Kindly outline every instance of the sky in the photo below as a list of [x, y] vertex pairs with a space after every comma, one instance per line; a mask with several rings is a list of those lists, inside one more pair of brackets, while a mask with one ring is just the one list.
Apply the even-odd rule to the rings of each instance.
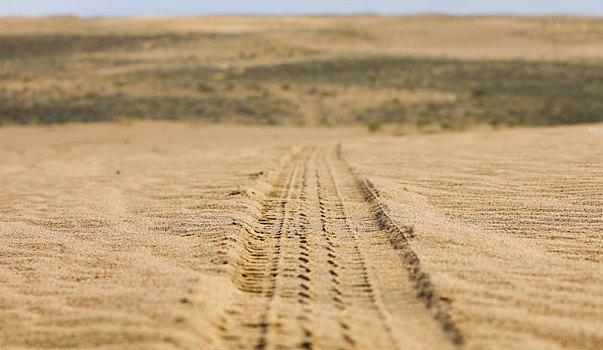
[[388, 0], [268, 0], [216, 0], [212, 1], [204, 0], [0, 0], [0, 16], [14, 15], [41, 16], [65, 14], [73, 14], [86, 17], [91, 16], [167, 16], [223, 14], [263, 14], [267, 15], [290, 14], [313, 14], [322, 13], [337, 14], [360, 13], [400, 14], [421, 13], [470, 14], [518, 14], [523, 15], [546, 14], [564, 14], [603, 15], [603, 0], [433, 0], [414, 1]]

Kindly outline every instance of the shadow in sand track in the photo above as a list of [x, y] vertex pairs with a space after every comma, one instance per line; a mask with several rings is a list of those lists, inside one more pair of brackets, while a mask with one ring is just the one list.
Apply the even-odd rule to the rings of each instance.
[[223, 340], [232, 347], [252, 349], [281, 348], [332, 348], [345, 349], [358, 348], [400, 349], [420, 346], [444, 348], [462, 344], [463, 337], [441, 304], [427, 275], [420, 270], [418, 258], [407, 244], [404, 234], [389, 218], [369, 187], [352, 173], [348, 165], [339, 156], [338, 148], [332, 146], [306, 147], [291, 158], [278, 175], [256, 221], [245, 224], [233, 278], [239, 288], [220, 321]]

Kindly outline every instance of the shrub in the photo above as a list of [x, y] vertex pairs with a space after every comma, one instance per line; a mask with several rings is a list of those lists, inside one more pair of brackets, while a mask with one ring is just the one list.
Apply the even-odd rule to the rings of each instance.
[[380, 122], [376, 121], [371, 121], [367, 123], [367, 126], [370, 132], [375, 132], [379, 131], [382, 127], [382, 125]]

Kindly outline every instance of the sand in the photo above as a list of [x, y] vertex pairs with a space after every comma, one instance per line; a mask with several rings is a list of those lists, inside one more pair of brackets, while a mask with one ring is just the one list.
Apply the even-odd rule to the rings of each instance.
[[452, 300], [458, 325], [473, 345], [486, 348], [554, 349], [559, 348], [600, 349], [603, 345], [603, 136], [600, 127], [577, 126], [540, 129], [509, 130], [494, 132], [405, 137], [394, 141], [377, 139], [345, 145], [344, 156], [381, 191], [383, 201], [388, 204], [395, 221], [414, 225], [415, 235], [410, 242], [440, 292]]
[[0, 348], [209, 349], [341, 348], [348, 349], [535, 348], [600, 349], [603, 345], [602, 239], [603, 227], [603, 136], [601, 125], [405, 136], [371, 135], [361, 128], [299, 128], [189, 125], [151, 122], [128, 125], [106, 124], [45, 127], [5, 127], [0, 130]]

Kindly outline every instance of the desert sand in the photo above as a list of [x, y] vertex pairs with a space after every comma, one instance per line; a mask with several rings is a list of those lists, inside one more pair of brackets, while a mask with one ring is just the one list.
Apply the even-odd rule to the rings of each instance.
[[0, 133], [0, 347], [8, 349], [59, 348], [146, 349], [266, 349], [289, 348], [324, 349], [439, 349], [461, 347], [472, 349], [600, 349], [603, 345], [603, 124], [527, 129], [487, 130], [398, 137], [369, 133], [363, 128], [302, 128], [187, 125], [164, 122], [141, 122], [130, 125], [106, 124], [41, 127], [3, 127]]
[[0, 349], [437, 349], [603, 349], [603, 19], [595, 17], [549, 16], [366, 16], [358, 16], [122, 18], [0, 18]]

